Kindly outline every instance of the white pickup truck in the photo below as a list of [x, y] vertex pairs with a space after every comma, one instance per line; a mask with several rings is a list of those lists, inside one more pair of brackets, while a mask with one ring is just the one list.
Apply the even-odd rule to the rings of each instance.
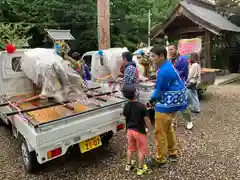
[[17, 50], [15, 53], [9, 54], [5, 52], [0, 52], [0, 85], [0, 123], [12, 127], [14, 137], [21, 140], [21, 146], [22, 160], [25, 170], [30, 173], [38, 171], [39, 165], [64, 155], [72, 147], [77, 147], [81, 153], [84, 153], [107, 143], [115, 133], [124, 128], [124, 119], [122, 115], [122, 108], [126, 100], [113, 95], [112, 92], [103, 92], [103, 90], [89, 83], [89, 88], [87, 92], [89, 99], [87, 102], [76, 102], [59, 104], [50, 99], [48, 100], [30, 99], [35, 96], [33, 84], [25, 75], [21, 70], [20, 65], [21, 58], [25, 50]]

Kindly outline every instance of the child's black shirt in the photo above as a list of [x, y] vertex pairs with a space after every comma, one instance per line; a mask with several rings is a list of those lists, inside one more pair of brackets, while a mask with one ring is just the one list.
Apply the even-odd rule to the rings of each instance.
[[146, 128], [146, 126], [144, 118], [145, 117], [147, 116], [147, 110], [145, 106], [142, 103], [138, 102], [129, 102], [127, 103], [126, 103], [123, 110], [123, 114], [126, 118], [126, 128], [129, 129], [134, 130], [140, 133], [145, 134], [146, 134], [145, 126]]

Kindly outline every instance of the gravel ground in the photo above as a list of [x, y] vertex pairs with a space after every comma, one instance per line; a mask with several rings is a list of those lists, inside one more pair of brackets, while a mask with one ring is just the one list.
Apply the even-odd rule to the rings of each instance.
[[[174, 180], [228, 180], [240, 179], [240, 118], [239, 114], [240, 108], [240, 83], [218, 87], [210, 87], [202, 103], [202, 114], [194, 116], [195, 122], [195, 128], [191, 131], [185, 131], [183, 121], [177, 129], [177, 135], [181, 152], [179, 161], [175, 164], [171, 164], [164, 170], [158, 169], [154, 169], [147, 175], [139, 179]], [[138, 179], [134, 172], [127, 173], [124, 171], [126, 144], [123, 131], [113, 138], [108, 148], [98, 149], [83, 155], [75, 154], [65, 156], [49, 163], [45, 164], [40, 173], [33, 175], [29, 175], [24, 172], [21, 165], [21, 159], [19, 149], [9, 130], [0, 126], [0, 179], [9, 180], [21, 179], [26, 180], [48, 180], [52, 179], [65, 180], [72, 180], [79, 179], [86, 180], [90, 179], [101, 180], [119, 180]], [[150, 151], [154, 152], [153, 140], [151, 140]]]

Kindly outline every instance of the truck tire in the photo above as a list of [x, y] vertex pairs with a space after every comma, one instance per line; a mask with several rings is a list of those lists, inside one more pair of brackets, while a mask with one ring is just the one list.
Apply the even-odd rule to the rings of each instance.
[[0, 120], [0, 126], [5, 126], [7, 128], [11, 129], [11, 123], [8, 119], [7, 124], [1, 117]]
[[34, 173], [38, 170], [39, 166], [39, 164], [37, 160], [35, 151], [30, 152], [28, 148], [28, 147], [27, 143], [25, 139], [24, 138], [21, 142], [21, 152], [23, 165], [26, 172], [30, 173]]
[[15, 124], [11, 124], [12, 126], [12, 130], [13, 136], [16, 138], [14, 139], [18, 139], [19, 135], [19, 133], [15, 126], [13, 125]]
[[208, 89], [198, 89], [197, 92], [199, 100], [202, 100], [203, 98], [203, 96], [204, 92]]
[[110, 131], [106, 133], [101, 136], [101, 139], [103, 146], [107, 146], [108, 145], [110, 140], [111, 140], [113, 136], [113, 132], [111, 131]]
[[203, 99], [203, 93], [198, 93], [198, 97], [200, 101], [201, 100]]
[[3, 120], [0, 118], [0, 126], [3, 126], [4, 124]]

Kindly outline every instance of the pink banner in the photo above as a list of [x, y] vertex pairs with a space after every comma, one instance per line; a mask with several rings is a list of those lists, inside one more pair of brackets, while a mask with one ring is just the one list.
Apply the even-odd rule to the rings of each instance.
[[193, 52], [198, 52], [198, 54], [201, 50], [202, 44], [202, 42], [200, 38], [194, 38], [190, 39], [183, 39], [179, 40], [178, 46], [178, 50], [180, 54], [180, 55], [184, 55], [189, 54]]

